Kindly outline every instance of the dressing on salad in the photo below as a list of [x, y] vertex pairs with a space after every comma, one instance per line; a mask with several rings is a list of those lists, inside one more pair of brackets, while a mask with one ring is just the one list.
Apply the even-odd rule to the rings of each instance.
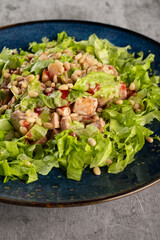
[[145, 59], [142, 52], [135, 54], [130, 52], [130, 46], [124, 47], [116, 47], [105, 39], [100, 39], [94, 34], [85, 41], [75, 41], [74, 37], [69, 37], [66, 32], [58, 33], [57, 40], [49, 41], [45, 36], [41, 43], [31, 42], [28, 51], [4, 48], [0, 54], [0, 176], [4, 176], [4, 181], [20, 179], [28, 183], [38, 180], [38, 174], [47, 175], [53, 167], [61, 168], [66, 172], [67, 178], [79, 181], [85, 168], [89, 166], [97, 176], [101, 174], [100, 167], [106, 166], [108, 173], [119, 173], [134, 160], [134, 156], [144, 145], [146, 140], [151, 143], [155, 137], [159, 141], [159, 136], [149, 137], [154, 133], [146, 125], [154, 119], [160, 120], [160, 89], [158, 85], [160, 78], [151, 72], [151, 64], [154, 60], [154, 55], [150, 53]]

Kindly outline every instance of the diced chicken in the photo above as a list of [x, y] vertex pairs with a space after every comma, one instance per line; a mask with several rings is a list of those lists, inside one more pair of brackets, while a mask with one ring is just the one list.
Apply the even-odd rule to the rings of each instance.
[[120, 95], [120, 99], [122, 99], [122, 100], [127, 98], [127, 91], [126, 84], [122, 82], [121, 81], [119, 89]]
[[3, 91], [5, 95], [5, 98], [1, 100], [0, 101], [0, 106], [7, 104], [11, 99], [13, 95], [12, 94], [10, 90], [5, 88], [2, 88], [1, 91]]
[[16, 110], [16, 111], [12, 113], [11, 120], [11, 122], [13, 126], [16, 130], [19, 130], [20, 126], [19, 122], [20, 120], [24, 120], [25, 118], [25, 113], [24, 113], [20, 110]]
[[96, 121], [90, 124], [91, 125], [95, 125], [102, 133], [103, 131], [103, 127], [104, 127], [106, 123], [105, 122], [102, 118], [98, 118], [100, 119]]
[[110, 74], [114, 74], [117, 78], [118, 74], [118, 73], [114, 66], [110, 65], [105, 65], [98, 67], [98, 69], [96, 70], [100, 71]]
[[51, 122], [53, 126], [54, 129], [55, 127], [55, 129], [60, 127], [60, 122], [58, 113], [54, 112], [51, 117]]
[[60, 107], [62, 108], [57, 108], [56, 110], [59, 115], [64, 117], [65, 116], [69, 116], [71, 112], [71, 109], [68, 107]]
[[53, 79], [54, 75], [59, 76], [63, 74], [64, 70], [63, 63], [57, 60], [53, 63], [50, 63], [48, 66], [48, 70], [50, 77], [52, 77]]
[[71, 120], [70, 116], [66, 116], [68, 117], [62, 117], [60, 124], [61, 126], [62, 131], [63, 130], [70, 129], [71, 128], [70, 124]]
[[89, 97], [87, 98], [78, 98], [75, 103], [73, 108], [73, 112], [77, 113], [81, 115], [92, 115], [94, 114], [98, 104], [98, 102], [96, 98]]

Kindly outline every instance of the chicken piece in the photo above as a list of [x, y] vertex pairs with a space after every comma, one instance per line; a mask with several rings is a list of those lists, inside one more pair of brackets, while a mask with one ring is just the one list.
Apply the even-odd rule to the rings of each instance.
[[56, 110], [59, 115], [64, 117], [65, 116], [69, 116], [71, 112], [71, 109], [68, 107], [59, 107], [61, 108], [57, 108]]
[[57, 60], [53, 63], [50, 63], [48, 66], [48, 71], [51, 78], [55, 77], [54, 76], [54, 75], [59, 76], [63, 74], [64, 70], [63, 63]]
[[98, 104], [98, 102], [96, 98], [89, 97], [87, 98], [78, 98], [75, 103], [73, 108], [73, 112], [77, 113], [81, 115], [92, 115], [94, 114]]
[[101, 131], [99, 132], [103, 132], [103, 127], [104, 127], [106, 123], [105, 122], [102, 118], [98, 118], [100, 119], [88, 125], [94, 125]]
[[57, 129], [55, 128], [60, 128], [60, 122], [58, 113], [54, 112], [51, 117], [51, 122], [53, 126], [53, 128], [54, 128]]
[[62, 117], [61, 122], [60, 120], [61, 129], [63, 130], [70, 129], [71, 128], [70, 124], [71, 120], [70, 116], [66, 116], [68, 117]]
[[114, 74], [117, 78], [118, 74], [118, 73], [114, 66], [110, 65], [105, 65], [98, 67], [98, 69], [96, 70], [110, 74]]
[[16, 110], [16, 111], [12, 113], [11, 120], [11, 122], [14, 128], [19, 131], [20, 126], [19, 122], [20, 120], [24, 120], [25, 118], [25, 113], [24, 113], [20, 110]]

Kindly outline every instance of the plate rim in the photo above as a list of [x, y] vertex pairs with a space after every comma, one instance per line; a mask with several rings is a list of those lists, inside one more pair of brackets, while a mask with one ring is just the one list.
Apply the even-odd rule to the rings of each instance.
[[[150, 187], [160, 182], [160, 175], [153, 180], [147, 182], [131, 189], [130, 190], [126, 190], [119, 193], [113, 194], [109, 196], [101, 197], [93, 199], [72, 201], [63, 201], [62, 203], [54, 202], [39, 202], [35, 201], [19, 200], [11, 198], [8, 198], [0, 196], [0, 202], [10, 204], [18, 205], [23, 206], [38, 207], [53, 208], [72, 207], [76, 207], [81, 206], [90, 205], [107, 202], [122, 198], [137, 193]], [[0, 31], [18, 26], [30, 25], [31, 24], [52, 23], [52, 22], [57, 23], [55, 22], [64, 23], [85, 24], [101, 26], [108, 28], [109, 27], [126, 32], [130, 33], [132, 35], [137, 36], [146, 40], [159, 47], [160, 49], [160, 42], [157, 41], [147, 36], [135, 31], [122, 27], [115, 25], [104, 23], [92, 21], [82, 20], [60, 19], [47, 19], [49, 20], [45, 20], [27, 21], [21, 22], [0, 26]]]

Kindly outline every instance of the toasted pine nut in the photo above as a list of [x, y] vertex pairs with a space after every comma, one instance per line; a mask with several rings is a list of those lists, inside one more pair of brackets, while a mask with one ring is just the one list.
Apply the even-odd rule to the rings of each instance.
[[28, 54], [27, 57], [29, 58], [33, 58], [34, 56], [34, 54], [30, 53], [32, 54]]
[[32, 116], [30, 115], [32, 114], [30, 109], [28, 109], [25, 114], [26, 117]]
[[103, 108], [99, 107], [98, 109], [97, 107], [97, 112], [100, 113], [103, 111]]
[[100, 108], [101, 107], [103, 107], [107, 104], [108, 100], [104, 97], [100, 97], [98, 100]]
[[58, 89], [61, 90], [68, 90], [68, 86], [65, 84], [61, 84], [63, 85], [60, 85]]
[[94, 138], [88, 138], [88, 142], [91, 146], [95, 146], [96, 144], [96, 142]]
[[52, 82], [50, 81], [48, 81], [44, 83], [46, 87], [50, 87]]
[[71, 119], [73, 117], [77, 117], [79, 115], [76, 113], [71, 113], [70, 115]]
[[34, 123], [35, 122], [35, 118], [31, 117], [27, 117], [26, 120], [28, 123]]
[[107, 164], [112, 164], [113, 162], [111, 159], [107, 158], [106, 163]]
[[31, 82], [35, 77], [32, 73], [30, 76], [29, 74], [26, 78], [26, 81], [29, 82]]
[[152, 143], [153, 143], [153, 138], [149, 137], [147, 137], [145, 138], [147, 142]]
[[70, 63], [68, 62], [64, 62], [64, 68], [67, 70], [71, 69], [70, 68]]
[[80, 53], [75, 56], [75, 60], [77, 60], [77, 61], [82, 57], [82, 53]]
[[119, 105], [122, 105], [123, 104], [123, 100], [119, 99], [115, 100], [115, 103]]
[[45, 91], [47, 93], [51, 93], [52, 92], [52, 88], [50, 87], [48, 88], [46, 88]]
[[38, 95], [38, 93], [34, 91], [29, 91], [28, 94], [31, 98], [36, 98]]
[[99, 167], [94, 167], [93, 169], [93, 173], [96, 175], [101, 175], [101, 171]]
[[53, 127], [52, 123], [46, 122], [42, 125], [46, 128], [49, 129], [53, 129]]
[[133, 107], [134, 103], [135, 104], [134, 100], [131, 100], [131, 98], [129, 101]]
[[73, 88], [73, 84], [72, 83], [69, 83], [67, 84], [68, 88], [71, 88], [69, 89]]
[[23, 88], [27, 88], [27, 83], [24, 81], [22, 81], [22, 86]]
[[17, 87], [15, 86], [12, 87], [12, 88], [15, 94], [19, 95], [19, 91]]
[[73, 73], [71, 76], [71, 78], [73, 81], [77, 81], [78, 76], [77, 75]]
[[135, 83], [133, 82], [132, 82], [129, 87], [130, 90], [133, 91], [136, 89]]
[[23, 126], [24, 120], [20, 120], [19, 123], [20, 126]]
[[135, 111], [136, 110], [141, 108], [139, 107], [141, 107], [139, 103], [136, 103], [134, 106]]
[[36, 118], [36, 120], [35, 120], [37, 124], [41, 126], [42, 124], [41, 119], [40, 118]]
[[12, 75], [7, 72], [4, 72], [3, 77], [6, 79], [10, 77]]
[[53, 81], [51, 84], [52, 89], [53, 88], [55, 87], [55, 83]]
[[17, 82], [16, 80], [12, 82], [12, 85], [16, 86], [18, 84], [18, 80]]
[[54, 83], [57, 83], [58, 82], [57, 75], [54, 75], [53, 80]]
[[28, 131], [26, 127], [21, 126], [20, 129], [20, 131], [24, 136]]
[[23, 76], [17, 76], [15, 79], [15, 80], [20, 81], [24, 80], [23, 79]]

